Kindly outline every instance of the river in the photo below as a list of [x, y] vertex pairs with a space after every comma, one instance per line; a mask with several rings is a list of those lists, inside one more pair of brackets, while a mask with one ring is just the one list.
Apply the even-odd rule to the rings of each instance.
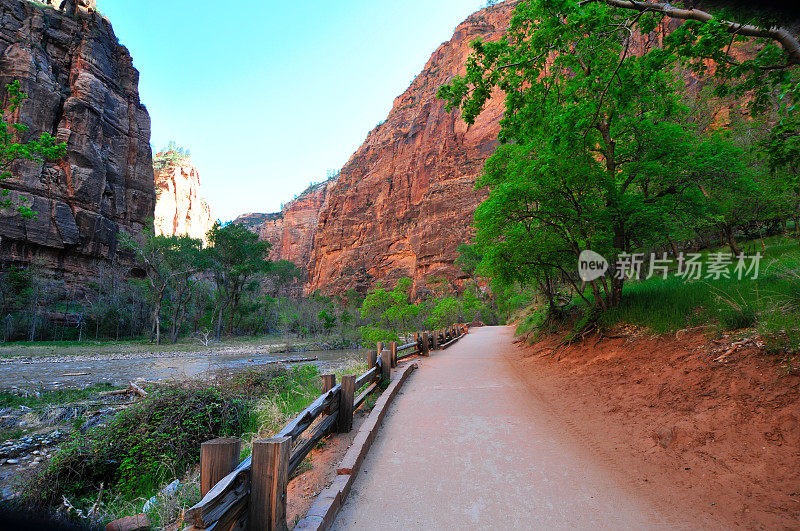
[[0, 365], [0, 388], [26, 387], [31, 388], [79, 387], [104, 382], [109, 382], [116, 385], [122, 385], [137, 378], [149, 380], [171, 380], [191, 377], [221, 369], [231, 369], [263, 366], [278, 360], [317, 357], [316, 361], [303, 363], [314, 363], [324, 370], [351, 360], [364, 359], [364, 350], [323, 350], [286, 353], [255, 353], [251, 352], [182, 354], [174, 357], [147, 357], [124, 359], [103, 359], [79, 361], [64, 360], [30, 363], [19, 361]]

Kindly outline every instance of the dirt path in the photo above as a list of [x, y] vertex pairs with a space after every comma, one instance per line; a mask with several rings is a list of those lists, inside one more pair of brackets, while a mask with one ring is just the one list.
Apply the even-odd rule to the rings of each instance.
[[638, 494], [633, 470], [616, 470], [613, 462], [597, 457], [593, 441], [575, 436], [573, 430], [553, 415], [550, 407], [530, 391], [507, 361], [512, 350], [513, 327], [477, 328], [451, 348], [422, 361], [420, 370], [411, 377], [391, 408], [357, 478], [352, 491], [334, 524], [335, 529], [591, 528], [705, 528], [722, 526], [711, 519], [680, 508], [658, 506]]

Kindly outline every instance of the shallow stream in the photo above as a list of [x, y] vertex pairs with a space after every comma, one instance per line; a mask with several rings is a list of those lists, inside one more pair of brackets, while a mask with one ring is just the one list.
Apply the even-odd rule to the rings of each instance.
[[307, 358], [318, 358], [313, 363], [325, 369], [353, 359], [363, 359], [364, 350], [324, 350], [286, 353], [201, 353], [171, 357], [148, 357], [125, 359], [108, 359], [77, 361], [64, 360], [28, 363], [22, 360], [0, 364], [0, 388], [26, 387], [37, 388], [78, 387], [104, 382], [122, 385], [137, 378], [149, 380], [170, 380], [196, 376], [203, 373], [223, 369], [253, 367], [280, 360]]

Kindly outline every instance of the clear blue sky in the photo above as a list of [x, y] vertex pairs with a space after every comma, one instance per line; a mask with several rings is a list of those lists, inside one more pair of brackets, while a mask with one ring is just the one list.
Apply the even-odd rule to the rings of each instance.
[[244, 212], [275, 212], [310, 183], [324, 180], [327, 170], [340, 168], [365, 138], [366, 134], [389, 113], [394, 98], [404, 91], [438, 45], [451, 37], [455, 27], [486, 0], [415, 0], [271, 1], [203, 2], [183, 0], [98, 0], [98, 9], [110, 19], [121, 42], [128, 47], [140, 74], [140, 97], [149, 110], [152, 123], [152, 143], [157, 150], [172, 139], [191, 150], [202, 179], [202, 192], [211, 204], [214, 217], [227, 221]]

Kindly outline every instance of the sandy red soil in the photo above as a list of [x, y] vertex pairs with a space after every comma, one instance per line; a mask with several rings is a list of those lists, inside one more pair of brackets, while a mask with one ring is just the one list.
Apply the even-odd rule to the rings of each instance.
[[558, 339], [550, 337], [532, 346], [519, 343], [510, 362], [525, 381], [529, 390], [551, 405], [551, 413], [562, 418], [581, 439], [585, 440], [610, 465], [634, 475], [643, 495], [661, 502], [708, 514], [732, 527], [783, 529], [800, 528], [800, 376], [754, 346], [734, 351], [721, 361], [716, 361], [734, 338], [713, 341], [698, 331], [680, 336], [638, 337], [635, 333], [619, 339], [586, 338], [585, 342], [552, 351]]

